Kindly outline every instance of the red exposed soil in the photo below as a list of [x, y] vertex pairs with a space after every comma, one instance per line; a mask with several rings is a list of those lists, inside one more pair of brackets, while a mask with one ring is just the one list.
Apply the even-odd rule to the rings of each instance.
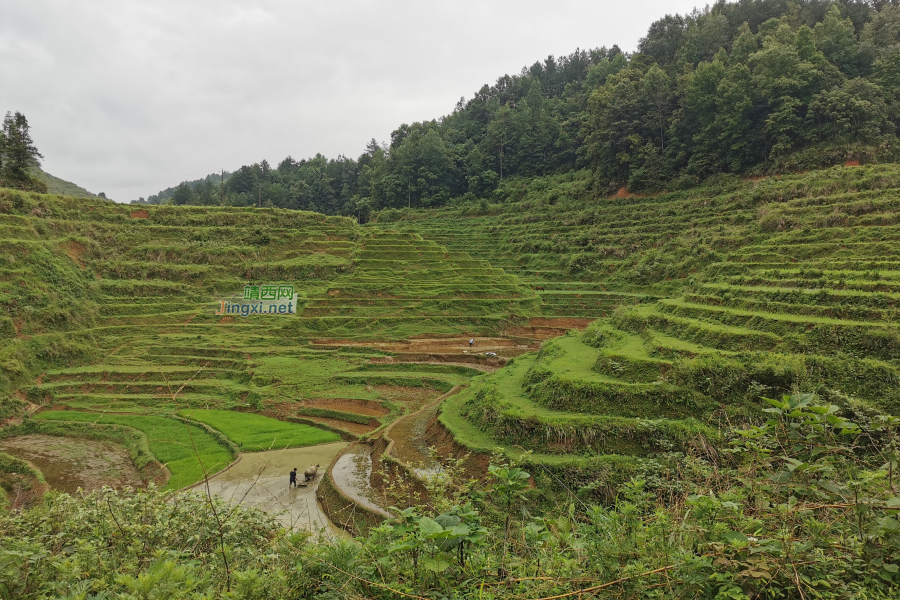
[[367, 434], [378, 428], [378, 424], [367, 425], [344, 421], [336, 419], [321, 417], [314, 417], [302, 415], [298, 418], [300, 418], [332, 427], [338, 429], [344, 430], [359, 436]]
[[310, 399], [299, 403], [297, 406], [306, 407], [322, 408], [332, 410], [369, 416], [377, 417], [386, 415], [389, 411], [383, 407], [380, 403], [374, 401], [358, 399]]
[[[611, 198], [620, 198], [624, 199], [631, 198], [643, 198], [649, 196], [644, 194], [635, 194], [628, 191], [626, 186], [622, 186]], [[654, 197], [657, 195], [652, 193], [649, 197]]]
[[514, 327], [506, 330], [507, 334], [544, 340], [549, 339], [563, 335], [568, 331], [568, 328], [538, 327]]
[[439, 456], [444, 457], [460, 458], [469, 455], [464, 464], [467, 477], [482, 479], [487, 475], [487, 469], [491, 459], [488, 455], [471, 453], [468, 449], [456, 442], [451, 432], [447, 430], [436, 416], [430, 421], [426, 430], [425, 440], [428, 446], [435, 448]]
[[130, 212], [130, 217], [134, 219], [145, 219], [149, 218], [149, 212], [144, 209], [139, 209]]
[[85, 246], [75, 241], [68, 241], [60, 244], [60, 247], [66, 254], [70, 258], [82, 269], [86, 268], [81, 258], [86, 250]]
[[849, 160], [844, 163], [844, 167], [858, 166], [862, 165], [861, 164], [859, 160]]
[[[294, 419], [298, 418], [346, 431], [358, 436], [364, 435], [369, 433], [377, 428], [380, 425], [376, 423], [370, 424], [359, 424], [331, 418], [300, 415], [296, 412], [299, 407], [312, 405], [304, 403], [285, 402], [271, 405], [261, 414], [269, 417], [279, 419], [283, 419], [287, 418]], [[236, 409], [239, 412], [255, 412], [250, 410], [240, 407]], [[342, 402], [351, 402], [351, 400], [345, 400]], [[340, 409], [334, 408], [335, 411]], [[326, 408], [333, 408], [330, 406]]]

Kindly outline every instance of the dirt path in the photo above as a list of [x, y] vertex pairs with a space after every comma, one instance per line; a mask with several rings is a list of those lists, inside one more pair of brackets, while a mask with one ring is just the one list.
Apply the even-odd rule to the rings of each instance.
[[123, 447], [115, 444], [86, 439], [33, 434], [11, 438], [0, 441], [0, 450], [18, 458], [29, 461], [41, 471], [52, 489], [72, 494], [79, 488], [88, 491], [106, 486], [121, 488], [126, 486], [141, 487], [145, 484], [131, 461], [128, 451]]

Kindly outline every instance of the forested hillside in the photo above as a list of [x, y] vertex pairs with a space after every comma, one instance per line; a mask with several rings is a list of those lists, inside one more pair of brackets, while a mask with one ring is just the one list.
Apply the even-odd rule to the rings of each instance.
[[757, 174], [797, 170], [854, 161], [893, 161], [897, 155], [898, 93], [900, 76], [900, 9], [892, 2], [751, 0], [734, 3], [721, 2], [688, 15], [669, 15], [653, 23], [634, 54], [626, 54], [616, 45], [547, 58], [478, 90], [469, 100], [461, 99], [451, 114], [431, 121], [400, 125], [384, 145], [373, 139], [358, 158], [317, 156], [302, 161], [287, 157], [276, 166], [263, 162], [241, 167], [225, 184], [224, 196], [187, 185], [173, 201], [177, 204], [220, 203], [239, 206], [263, 205], [365, 217], [371, 211], [401, 206], [428, 207], [443, 205], [454, 198], [490, 197], [502, 179], [590, 169], [594, 189], [603, 193], [625, 186], [633, 192], [686, 188], [715, 173]]
[[142, 197], [136, 200], [132, 200], [130, 204], [140, 204], [155, 205], [169, 203], [179, 205], [189, 204], [194, 205], [219, 205], [223, 203], [222, 191], [225, 180], [231, 177], [232, 173], [223, 170], [220, 174], [209, 174], [204, 178], [183, 182], [177, 186], [164, 189], [146, 198]]

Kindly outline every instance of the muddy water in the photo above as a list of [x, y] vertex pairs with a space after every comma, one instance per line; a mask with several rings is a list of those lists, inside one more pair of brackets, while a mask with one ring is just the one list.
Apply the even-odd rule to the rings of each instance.
[[[272, 514], [287, 528], [314, 531], [325, 537], [346, 537], [347, 534], [332, 524], [317, 502], [315, 491], [324, 471], [338, 452], [347, 446], [346, 441], [310, 447], [242, 454], [241, 460], [232, 468], [213, 477], [209, 482], [210, 492], [228, 500], [256, 507]], [[311, 465], [321, 464], [317, 478], [305, 487], [289, 488], [289, 473], [295, 466], [298, 470], [298, 481], [302, 483], [304, 471]]]
[[386, 516], [389, 514], [380, 504], [378, 495], [371, 488], [370, 479], [372, 468], [372, 463], [370, 455], [371, 448], [361, 444], [356, 446], [339, 458], [331, 472], [333, 482], [344, 494], [359, 504], [375, 512]]
[[433, 458], [425, 439], [425, 435], [428, 423], [437, 413], [440, 403], [435, 403], [418, 412], [400, 419], [391, 428], [387, 435], [395, 442], [390, 452], [392, 456], [410, 466], [420, 475], [437, 472], [441, 465]]
[[138, 472], [131, 461], [128, 451], [123, 447], [112, 443], [86, 439], [35, 434], [15, 437], [0, 441], [0, 451], [30, 462], [39, 469], [52, 489], [72, 494], [79, 488], [88, 491], [106, 486], [121, 488], [126, 486], [139, 487], [144, 485]]

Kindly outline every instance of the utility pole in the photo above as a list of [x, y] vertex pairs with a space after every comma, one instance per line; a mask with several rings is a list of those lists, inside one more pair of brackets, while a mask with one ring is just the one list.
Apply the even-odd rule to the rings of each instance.
[[411, 208], [411, 186], [410, 179], [408, 176], [408, 208]]
[[261, 185], [262, 184], [258, 183], [258, 208], [261, 208]]
[[224, 169], [222, 169], [221, 175], [220, 196], [220, 205], [224, 207]]

